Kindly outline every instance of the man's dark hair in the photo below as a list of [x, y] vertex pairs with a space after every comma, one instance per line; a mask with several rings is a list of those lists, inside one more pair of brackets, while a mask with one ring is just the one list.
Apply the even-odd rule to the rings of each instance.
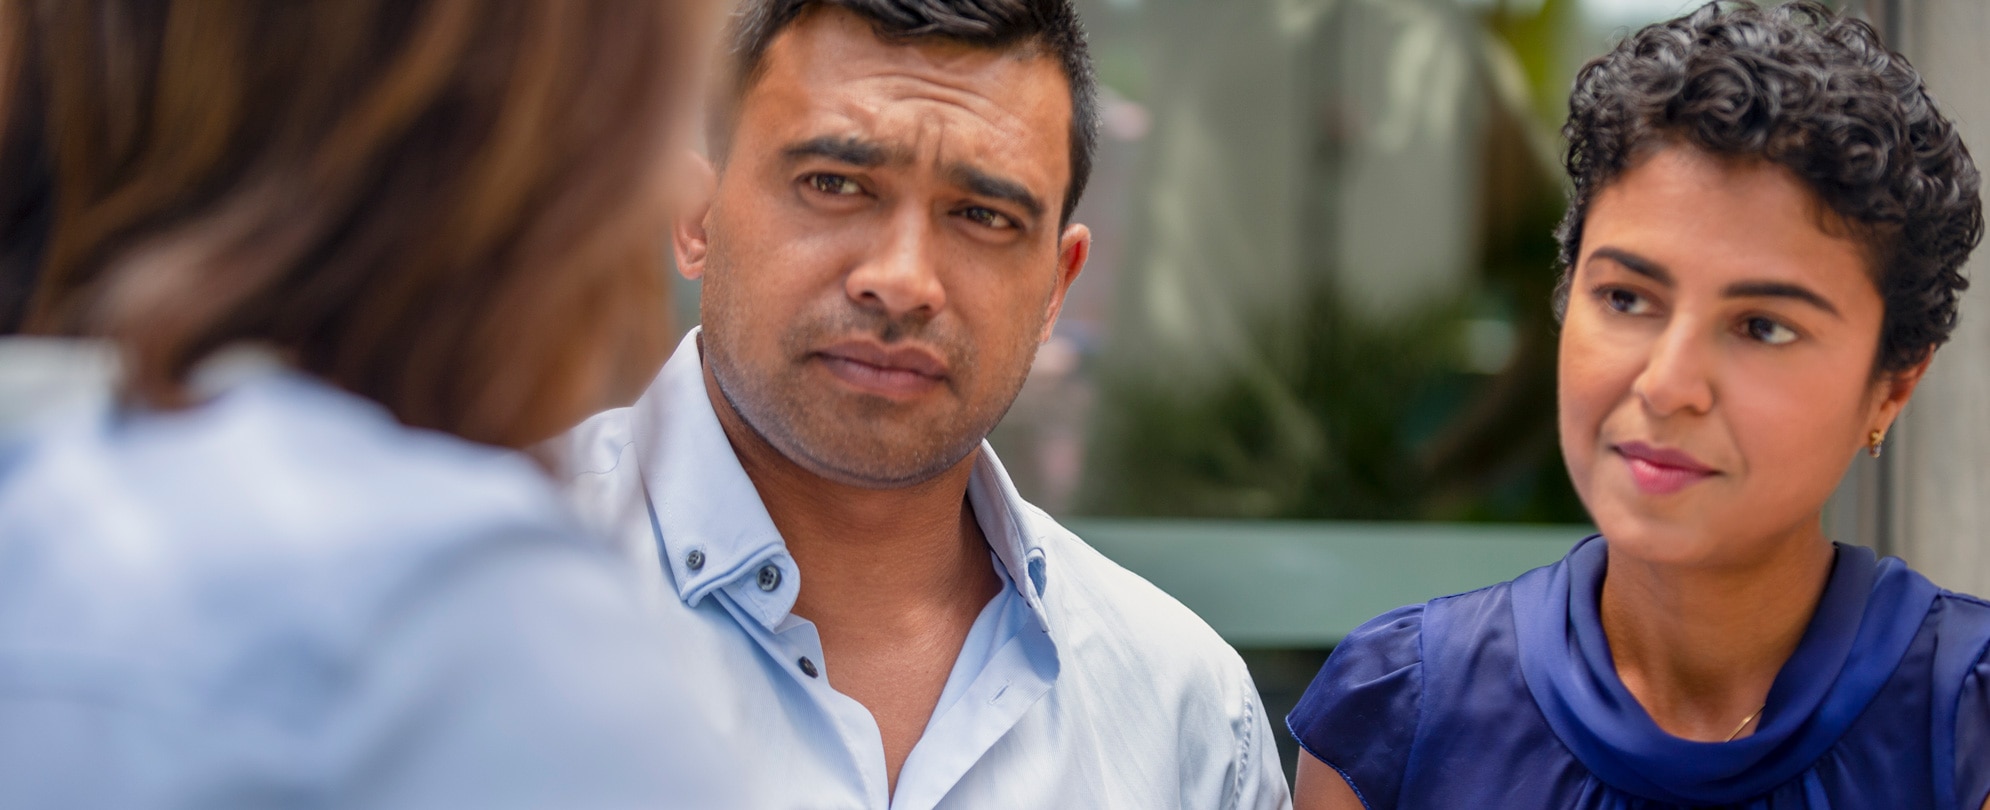
[[1956, 322], [1958, 297], [1969, 283], [1959, 270], [1984, 232], [1977, 170], [1951, 122], [1942, 116], [1907, 59], [1888, 50], [1872, 27], [1807, 0], [1765, 9], [1750, 3], [1710, 3], [1682, 17], [1645, 27], [1579, 71], [1570, 100], [1565, 163], [1572, 184], [1570, 204], [1559, 231], [1561, 276], [1555, 299], [1557, 316], [1565, 311], [1587, 211], [1596, 194], [1642, 158], [1666, 145], [1686, 145], [1716, 156], [1762, 159], [1791, 171], [1851, 228], [1868, 252], [1885, 311], [1875, 373], [1909, 369], [1947, 340]]
[[1069, 158], [1072, 177], [1061, 207], [1061, 223], [1068, 223], [1088, 181], [1096, 146], [1098, 123], [1096, 82], [1084, 32], [1071, 0], [746, 0], [733, 21], [726, 82], [709, 122], [708, 143], [714, 159], [722, 163], [729, 147], [739, 102], [757, 79], [766, 51], [776, 37], [812, 6], [845, 8], [867, 21], [882, 40], [898, 42], [929, 40], [953, 41], [990, 49], [1033, 47], [1058, 61], [1070, 87], [1072, 109]]

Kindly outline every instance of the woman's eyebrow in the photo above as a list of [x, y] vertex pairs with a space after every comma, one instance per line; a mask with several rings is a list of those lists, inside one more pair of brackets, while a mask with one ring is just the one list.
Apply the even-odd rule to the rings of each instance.
[[[1728, 298], [1755, 298], [1762, 297], [1790, 299], [1808, 304], [1835, 317], [1843, 317], [1838, 309], [1823, 296], [1799, 284], [1780, 281], [1755, 280], [1735, 282], [1724, 288], [1723, 295]], [[1673, 279], [1669, 271], [1660, 263], [1621, 248], [1606, 246], [1595, 249], [1590, 255], [1591, 259], [1606, 259], [1638, 275], [1646, 277], [1664, 286], [1673, 286]]]
[[1837, 309], [1824, 297], [1805, 287], [1793, 283], [1773, 281], [1744, 281], [1731, 284], [1724, 289], [1724, 296], [1731, 298], [1761, 297], [1782, 298], [1804, 302], [1835, 317], [1842, 317]]

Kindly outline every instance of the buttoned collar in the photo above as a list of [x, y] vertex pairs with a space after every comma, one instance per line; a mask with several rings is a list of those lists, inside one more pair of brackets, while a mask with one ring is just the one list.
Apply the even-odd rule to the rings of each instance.
[[[725, 591], [737, 605], [771, 631], [784, 629], [799, 590], [801, 575], [722, 428], [706, 389], [697, 330], [687, 335], [655, 381], [631, 409], [632, 437], [663, 562], [683, 602], [694, 607], [716, 591]], [[968, 487], [968, 499], [993, 553], [1042, 626], [1049, 629], [1042, 600], [1049, 583], [1041, 529], [988, 444], [983, 441]]]

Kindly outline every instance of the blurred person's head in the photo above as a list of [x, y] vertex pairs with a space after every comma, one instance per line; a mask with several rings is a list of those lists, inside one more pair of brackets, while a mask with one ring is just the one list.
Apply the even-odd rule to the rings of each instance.
[[733, 54], [708, 128], [715, 170], [706, 206], [686, 209], [675, 234], [680, 271], [703, 282], [701, 347], [707, 368], [731, 411], [782, 455], [817, 475], [856, 486], [892, 487], [930, 479], [967, 458], [1012, 403], [1089, 250], [1089, 231], [1068, 221], [1089, 172], [1095, 129], [1095, 88], [1082, 32], [1069, 0], [749, 0], [736, 22]]
[[1563, 319], [1559, 388], [1561, 443], [1576, 489], [1615, 552], [1670, 563], [1719, 565], [1763, 560], [1782, 540], [1816, 538], [1823, 505], [1859, 450], [1875, 451], [1956, 320], [1962, 265], [1982, 234], [1978, 173], [1951, 123], [1939, 113], [1912, 66], [1883, 45], [1871, 27], [1808, 2], [1770, 8], [1711, 4], [1678, 19], [1644, 28], [1586, 66], [1576, 79], [1566, 131], [1572, 199], [1561, 233], [1563, 275], [1555, 306]]
[[0, 332], [18, 318], [33, 332], [108, 335], [122, 345], [130, 396], [156, 406], [185, 405], [190, 370], [220, 347], [247, 342], [273, 347], [302, 369], [385, 405], [404, 422], [514, 447], [548, 436], [586, 414], [624, 374], [617, 363], [655, 362], [666, 338], [661, 167], [678, 135], [696, 47], [699, 0], [341, 0], [337, 2], [158, 0], [0, 0], [0, 240]]

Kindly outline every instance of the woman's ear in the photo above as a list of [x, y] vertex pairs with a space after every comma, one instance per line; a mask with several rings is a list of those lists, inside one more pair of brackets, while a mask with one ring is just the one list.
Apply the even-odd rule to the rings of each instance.
[[1883, 434], [1887, 432], [1909, 400], [1932, 362], [1934, 351], [1930, 350], [1924, 358], [1913, 365], [1895, 372], [1884, 373], [1874, 384], [1878, 387], [1876, 404], [1870, 429], [1879, 431]]

